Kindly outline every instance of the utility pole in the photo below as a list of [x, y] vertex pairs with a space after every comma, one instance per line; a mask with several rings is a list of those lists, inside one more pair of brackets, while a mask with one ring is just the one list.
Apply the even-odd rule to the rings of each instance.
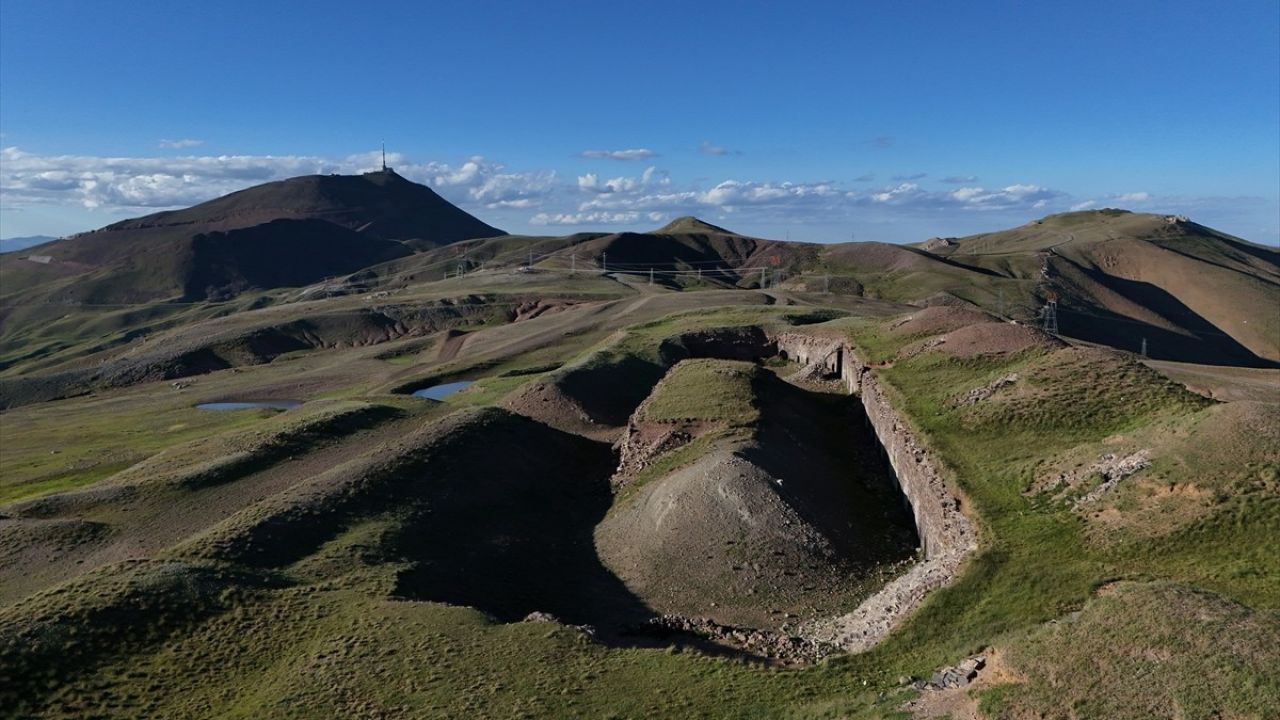
[[651, 267], [649, 271], [649, 284], [652, 285], [654, 281], [654, 269]]
[[1003, 318], [1005, 314], [1004, 307], [1004, 296], [1003, 289], [1001, 288], [999, 289], [998, 310], [998, 315]]
[[700, 282], [702, 278], [702, 268], [698, 266], [697, 273], [697, 278]]
[[604, 272], [608, 273], [607, 266], [607, 252], [602, 252], [602, 267]]
[[1147, 357], [1148, 353], [1148, 349], [1147, 338], [1143, 337], [1141, 344], [1141, 353], [1143, 357]]
[[528, 267], [532, 268], [533, 264], [533, 253], [532, 248], [530, 248], [528, 256]]
[[761, 289], [766, 289], [767, 285], [766, 275], [767, 269], [762, 267], [761, 270], [761, 276], [760, 285]]
[[829, 275], [824, 275], [824, 294], [830, 294], [829, 283]]
[[571, 254], [571, 275], [576, 274], [576, 252]]

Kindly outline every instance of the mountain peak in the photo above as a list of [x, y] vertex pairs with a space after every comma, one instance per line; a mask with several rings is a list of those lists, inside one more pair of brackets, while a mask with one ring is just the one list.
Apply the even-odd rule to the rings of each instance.
[[653, 233], [670, 235], [681, 234], [713, 234], [734, 235], [738, 234], [724, 228], [706, 222], [693, 216], [681, 216], [655, 231]]

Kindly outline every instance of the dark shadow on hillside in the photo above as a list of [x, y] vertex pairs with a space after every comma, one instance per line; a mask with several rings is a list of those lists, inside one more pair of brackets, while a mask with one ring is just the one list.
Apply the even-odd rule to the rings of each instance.
[[1280, 363], [1261, 358], [1166, 291], [1153, 284], [1110, 276], [1094, 270], [1081, 268], [1091, 280], [1108, 287], [1134, 302], [1147, 308], [1193, 333], [1192, 337], [1117, 315], [1101, 309], [1078, 310], [1065, 306], [1059, 308], [1059, 327], [1063, 335], [1134, 352], [1141, 352], [1143, 338], [1147, 339], [1147, 355], [1154, 359], [1206, 364], [1265, 368], [1280, 367]]
[[[743, 455], [775, 477], [785, 479], [780, 491], [806, 521], [823, 530], [847, 560], [863, 566], [894, 562], [910, 558], [920, 544], [910, 508], [899, 489], [883, 449], [871, 429], [862, 406], [852, 396], [808, 390], [786, 382], [769, 373], [760, 380], [757, 394], [761, 402], [761, 420], [758, 445]], [[797, 458], [803, 458], [803, 465], [798, 467]]]
[[419, 495], [412, 514], [392, 542], [397, 553], [413, 565], [399, 574], [394, 594], [401, 597], [475, 607], [503, 622], [519, 621], [534, 611], [548, 612], [566, 622], [610, 627], [643, 622], [654, 615], [597, 558], [592, 533], [612, 502], [609, 480], [617, 461], [608, 445], [557, 430], [520, 416], [512, 415], [483, 432], [484, 460], [465, 457], [482, 448], [472, 448], [453, 458], [441, 457], [428, 468], [430, 490]]
[[578, 368], [566, 373], [560, 382], [561, 390], [568, 396], [574, 398], [593, 421], [605, 425], [620, 426], [625, 424], [634, 410], [647, 396], [666, 371], [664, 366], [633, 356], [626, 356], [613, 363], [592, 367]]

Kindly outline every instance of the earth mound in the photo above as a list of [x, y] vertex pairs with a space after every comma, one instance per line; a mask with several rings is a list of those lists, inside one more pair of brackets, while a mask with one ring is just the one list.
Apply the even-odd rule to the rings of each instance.
[[[801, 390], [752, 363], [701, 359], [677, 363], [633, 417], [628, 441], [647, 443], [636, 450], [623, 446], [623, 457], [643, 457], [644, 462], [625, 465], [620, 499], [596, 529], [595, 538], [602, 560], [643, 602], [661, 612], [782, 631], [803, 617], [835, 611], [856, 600], [878, 580], [875, 568], [908, 558], [915, 543], [911, 522], [886, 482], [888, 470], [872, 438], [848, 430], [863, 427], [849, 398]], [[651, 439], [672, 428], [687, 434], [687, 442], [654, 447]]]
[[997, 319], [977, 309], [944, 305], [934, 305], [918, 311], [903, 319], [895, 322], [890, 326], [893, 334], [898, 336], [931, 335], [949, 332], [971, 325], [997, 323]]
[[1049, 350], [1066, 347], [1062, 341], [1035, 328], [1009, 323], [982, 322], [955, 330], [942, 337], [939, 347], [943, 352], [954, 357], [969, 358], [987, 355], [1002, 355], [1019, 353], [1034, 349]]

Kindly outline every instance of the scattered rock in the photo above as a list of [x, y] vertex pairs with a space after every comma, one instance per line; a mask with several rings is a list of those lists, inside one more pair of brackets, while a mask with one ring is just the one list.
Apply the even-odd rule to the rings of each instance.
[[1018, 373], [1009, 373], [986, 385], [973, 389], [964, 395], [953, 400], [953, 406], [965, 406], [974, 405], [992, 396], [999, 390], [1014, 384], [1018, 381], [1019, 377]]
[[707, 618], [694, 618], [669, 614], [653, 618], [641, 626], [628, 629], [631, 634], [663, 638], [680, 634], [690, 635], [734, 647], [760, 656], [787, 663], [813, 663], [841, 650], [837, 645], [771, 631], [721, 624]]
[[963, 687], [968, 685], [977, 679], [979, 674], [986, 666], [986, 658], [983, 654], [966, 659], [954, 666], [942, 668], [934, 672], [928, 682], [922, 681], [916, 681], [915, 686], [921, 690], [940, 690]]
[[1149, 449], [1142, 449], [1122, 457], [1114, 453], [1103, 454], [1097, 461], [1086, 467], [1070, 471], [1057, 473], [1040, 479], [1031, 487], [1030, 494], [1054, 492], [1054, 500], [1061, 500], [1095, 476], [1100, 476], [1103, 480], [1098, 486], [1073, 502], [1073, 508], [1077, 510], [1095, 502], [1111, 490], [1120, 482], [1150, 465], [1151, 457]]

